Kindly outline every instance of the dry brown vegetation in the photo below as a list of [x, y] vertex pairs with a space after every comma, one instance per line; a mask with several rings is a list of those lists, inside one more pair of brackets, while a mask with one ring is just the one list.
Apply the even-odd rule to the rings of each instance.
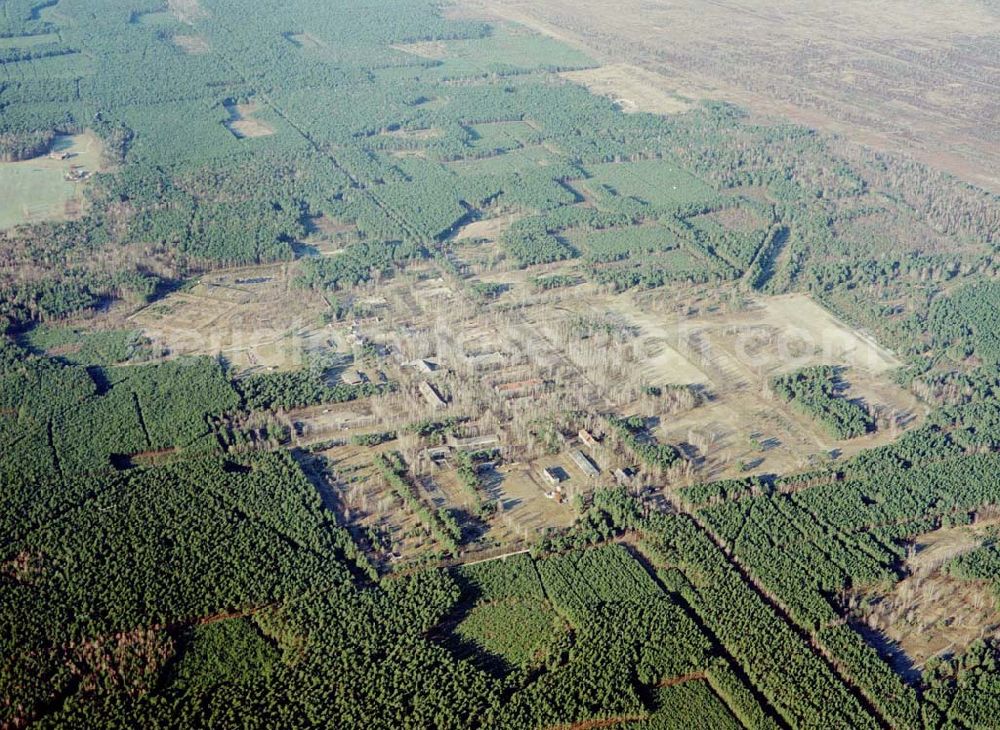
[[[316, 328], [318, 313], [327, 307], [322, 297], [299, 291], [291, 294], [287, 266], [276, 265], [232, 270], [204, 276], [197, 284], [140, 310], [129, 318], [129, 325], [141, 327], [154, 342], [165, 346], [171, 355], [212, 353], [224, 356], [239, 370], [252, 370], [270, 368], [293, 369], [301, 367], [303, 354], [314, 345], [322, 347], [324, 333]], [[294, 296], [298, 304], [294, 309], [288, 306], [289, 298]]]
[[238, 138], [256, 138], [268, 136], [274, 134], [274, 129], [253, 115], [259, 110], [256, 104], [239, 104], [227, 108], [231, 118], [226, 123], [227, 128]]
[[610, 97], [626, 112], [646, 112], [660, 114], [670, 114], [683, 112], [691, 108], [691, 100], [683, 96], [680, 89], [667, 90], [663, 77], [638, 67], [627, 64], [612, 64], [602, 67], [580, 71], [566, 72], [559, 74], [569, 80], [583, 85], [594, 93]]
[[[724, 99], [761, 113], [780, 115], [878, 148], [904, 152], [991, 190], [1000, 190], [1000, 148], [996, 143], [1000, 113], [1000, 66], [994, 61], [1000, 53], [1000, 15], [995, 5], [963, 0], [950, 4], [944, 13], [938, 5], [895, 0], [891, 2], [798, 3], [791, 0], [724, 0], [720, 2], [633, 0], [610, 4], [602, 0], [555, 0], [531, 4], [516, 0], [467, 0], [463, 5], [466, 14], [478, 9], [479, 13], [521, 23], [582, 48], [611, 64], [635, 65], [660, 77], [658, 88], [690, 98]], [[628, 98], [630, 80], [622, 79], [617, 93]]]
[[393, 45], [392, 47], [399, 51], [407, 53], [423, 58], [438, 60], [447, 57], [448, 53], [447, 45], [441, 41], [428, 41], [405, 44]]
[[201, 6], [197, 0], [167, 0], [167, 5], [170, 12], [181, 22], [187, 24], [192, 24], [197, 21], [208, 17], [208, 13]]

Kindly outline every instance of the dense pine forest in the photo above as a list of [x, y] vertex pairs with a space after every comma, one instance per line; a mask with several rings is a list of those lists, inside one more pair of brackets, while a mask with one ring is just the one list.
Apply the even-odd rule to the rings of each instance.
[[[0, 0], [0, 167], [48, 155], [56, 139], [91, 132], [101, 141], [102, 166], [87, 183], [83, 208], [65, 220], [25, 220], [0, 232], [0, 725], [57, 727], [632, 728], [995, 728], [1000, 707], [1000, 633], [986, 625], [974, 641], [916, 665], [873, 628], [876, 609], [906, 577], [915, 538], [933, 531], [986, 525], [979, 544], [942, 562], [950, 586], [975, 585], [1000, 602], [996, 513], [1000, 497], [999, 202], [996, 197], [911, 161], [707, 100], [673, 116], [631, 113], [559, 75], [601, 65], [586, 53], [528, 30], [420, 0], [243, 3], [232, 0]], [[302, 447], [299, 416], [407, 395], [379, 345], [359, 346], [353, 363], [240, 373], [223, 357], [162, 352], [127, 317], [189, 291], [202, 274], [271, 265], [289, 273], [288, 307], [312, 297], [329, 305], [321, 326], [364, 319], [384, 284], [423, 271], [468, 285], [468, 306], [518, 316], [525, 305], [505, 299], [508, 279], [471, 281], [461, 228], [509, 216], [489, 266], [544, 298], [584, 284], [605, 295], [717, 290], [757, 297], [803, 293], [892, 349], [901, 361], [890, 382], [921, 402], [928, 415], [903, 434], [850, 454], [771, 473], [678, 484], [692, 445], [663, 441], [654, 419], [615, 410], [598, 397], [589, 415], [568, 407], [558, 428], [530, 422], [532, 443], [560, 442], [590, 427], [632, 467], [572, 500], [572, 524], [549, 527], [502, 559], [464, 561], [477, 529], [504, 511], [490, 491], [502, 446], [455, 447], [469, 416], [453, 380], [423, 389], [433, 417], [398, 428], [369, 423], [338, 445], [369, 450], [365, 466], [436, 553], [394, 570], [377, 529], [360, 530], [338, 510], [315, 470], [338, 469], [344, 484], [362, 476], [361, 466], [324, 463], [325, 442]], [[853, 372], [834, 365], [810, 365], [767, 380], [768, 396], [841, 442], [889, 433], [850, 389]], [[451, 445], [468, 513], [428, 501], [416, 456]], [[619, 346], [635, 334], [612, 320], [591, 319], [575, 328], [577, 340]], [[696, 388], [648, 386], [637, 401], [697, 408]], [[347, 243], [319, 256], [305, 242], [328, 220], [351, 230]], [[512, 384], [540, 403], [558, 377], [530, 375]], [[664, 501], [651, 500], [636, 472], [673, 485]], [[499, 403], [512, 386], [483, 381]], [[574, 462], [594, 468], [596, 446]]]

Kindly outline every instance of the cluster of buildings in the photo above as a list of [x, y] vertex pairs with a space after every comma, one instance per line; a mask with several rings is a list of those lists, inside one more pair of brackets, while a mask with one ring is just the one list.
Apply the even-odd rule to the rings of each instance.
[[[585, 429], [581, 429], [578, 433], [576, 439], [579, 445], [589, 450], [590, 454], [585, 453], [583, 449], [578, 446], [571, 446], [566, 452], [570, 460], [584, 476], [590, 479], [595, 479], [600, 476], [601, 470], [593, 455], [601, 446], [601, 442], [592, 433]], [[544, 482], [553, 488], [546, 492], [546, 497], [562, 502], [564, 498], [563, 482], [570, 478], [569, 473], [559, 465], [552, 465], [541, 468], [541, 476]], [[622, 469], [616, 469], [614, 473], [617, 481], [626, 484], [629, 480], [629, 476]]]

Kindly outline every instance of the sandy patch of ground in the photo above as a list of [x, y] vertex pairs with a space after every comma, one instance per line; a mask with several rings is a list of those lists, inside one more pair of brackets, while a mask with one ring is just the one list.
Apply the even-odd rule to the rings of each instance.
[[[287, 264], [236, 269], [207, 275], [189, 289], [175, 292], [133, 314], [129, 319], [131, 326], [139, 326], [159, 347], [167, 348], [169, 355], [223, 355], [239, 372], [273, 369], [295, 369], [303, 366], [311, 354], [335, 351], [336, 345], [333, 329], [319, 325], [319, 314], [329, 309], [321, 295], [300, 289], [292, 290]], [[295, 308], [287, 305], [292, 297], [296, 303]]]
[[459, 229], [455, 236], [455, 240], [460, 241], [474, 240], [495, 241], [503, 234], [518, 217], [514, 214], [495, 218], [488, 218], [471, 222]]
[[422, 58], [434, 60], [440, 60], [448, 57], [448, 49], [446, 44], [441, 41], [431, 41], [427, 42], [422, 42], [406, 44], [395, 44], [390, 47], [403, 52]]
[[325, 44], [310, 33], [306, 32], [302, 33], [297, 33], [286, 36], [291, 42], [303, 48], [311, 48], [315, 49], [325, 47]]
[[208, 13], [202, 8], [197, 0], [167, 0], [168, 8], [180, 22], [187, 24], [191, 24], [197, 21], [208, 17]]
[[[552, 486], [542, 482], [540, 471], [543, 466], [560, 465], [568, 472], [569, 460], [556, 457], [549, 457], [532, 465], [522, 464], [512, 464], [500, 468], [501, 481], [495, 493], [500, 505], [500, 513], [497, 519], [512, 535], [528, 539], [549, 526], [558, 527], [567, 527], [574, 521], [575, 514], [569, 498], [561, 503], [546, 497], [546, 493], [552, 490]], [[583, 484], [583, 476], [575, 477], [571, 477], [562, 487], [569, 494], [576, 494], [577, 486], [569, 483], [575, 478]]]
[[900, 367], [902, 363], [890, 350], [881, 346], [868, 334], [849, 327], [805, 294], [791, 294], [767, 298], [765, 320], [785, 329], [787, 338], [802, 337], [806, 342], [818, 345], [826, 362], [839, 362], [877, 374]]
[[272, 135], [275, 131], [272, 127], [253, 117], [259, 107], [255, 104], [239, 104], [226, 107], [231, 117], [226, 123], [227, 128], [239, 139], [248, 138], [258, 138]]
[[638, 327], [645, 357], [640, 366], [644, 379], [652, 385], [674, 385], [705, 384], [711, 381], [702, 370], [676, 347], [678, 340], [678, 330], [676, 323], [652, 313], [639, 309], [630, 299], [620, 298], [613, 305], [615, 311], [625, 316], [626, 322]]
[[669, 80], [659, 75], [641, 68], [627, 64], [613, 64], [593, 69], [560, 73], [561, 77], [584, 86], [593, 93], [610, 97], [624, 112], [646, 112], [665, 115], [681, 113], [691, 108], [689, 98], [685, 98], [679, 90], [669, 91]]

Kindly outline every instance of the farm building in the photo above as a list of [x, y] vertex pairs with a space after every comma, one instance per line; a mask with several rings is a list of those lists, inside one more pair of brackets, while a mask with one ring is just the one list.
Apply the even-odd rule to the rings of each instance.
[[572, 449], [569, 453], [571, 459], [588, 477], [595, 477], [599, 476], [600, 472], [591, 459], [578, 449]]
[[450, 449], [447, 447], [432, 447], [425, 449], [422, 453], [422, 457], [434, 464], [439, 464], [447, 460], [450, 454]]
[[429, 360], [423, 359], [418, 359], [407, 363], [419, 372], [426, 374], [431, 374], [437, 370], [437, 365]]
[[349, 369], [342, 372], [341, 379], [346, 385], [359, 385], [363, 383], [366, 377], [359, 371], [353, 369]]
[[623, 485], [627, 485], [631, 484], [633, 475], [630, 469], [626, 469], [624, 470], [619, 468], [614, 470], [613, 474], [618, 484]]
[[595, 449], [601, 444], [587, 429], [581, 429], [578, 434], [579, 440], [586, 446], [591, 449]]

